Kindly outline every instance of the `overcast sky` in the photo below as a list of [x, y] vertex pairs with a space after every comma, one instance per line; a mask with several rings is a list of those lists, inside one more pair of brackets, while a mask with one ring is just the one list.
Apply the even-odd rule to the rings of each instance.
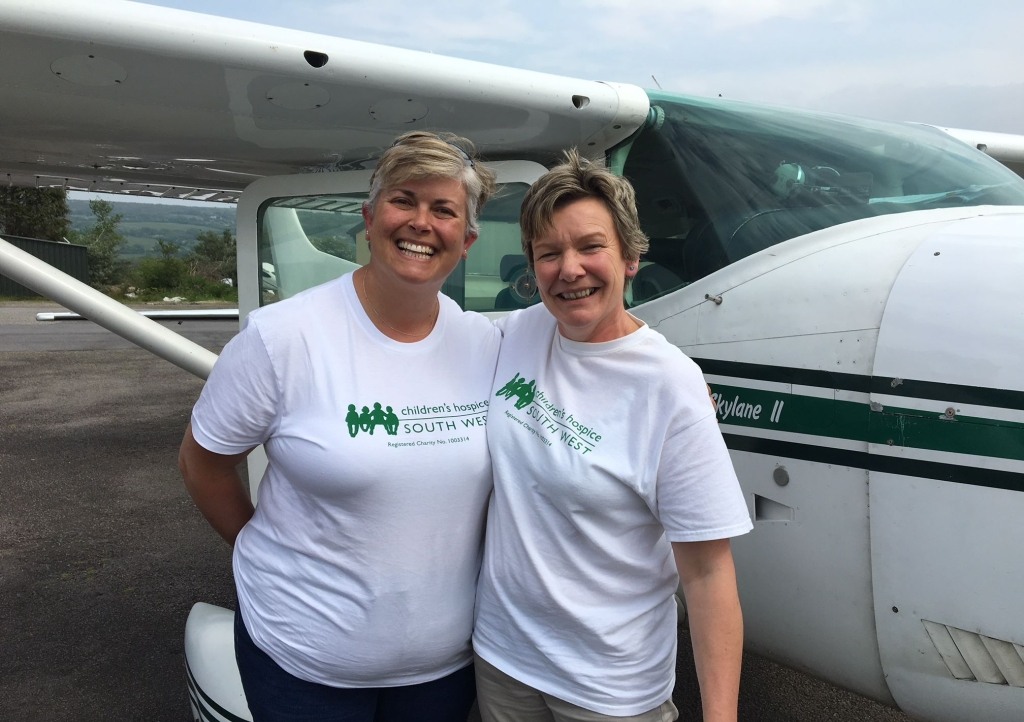
[[302, 30], [589, 79], [617, 81], [681, 92], [839, 112], [886, 119], [919, 121], [948, 126], [1024, 134], [1024, 45], [1019, 36], [1024, 23], [1024, 3], [1013, 0], [778, 0], [502, 0], [478, 2], [442, 0], [146, 0], [151, 3]]

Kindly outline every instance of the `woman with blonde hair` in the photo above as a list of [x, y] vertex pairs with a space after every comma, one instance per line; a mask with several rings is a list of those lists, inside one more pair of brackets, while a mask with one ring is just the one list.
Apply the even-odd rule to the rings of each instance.
[[[483, 427], [462, 425], [455, 407], [486, 404], [499, 342], [498, 332], [484, 317], [465, 313], [439, 290], [478, 237], [477, 214], [494, 189], [494, 175], [475, 160], [467, 140], [451, 136], [415, 131], [399, 137], [380, 159], [363, 212], [371, 261], [354, 272], [252, 313], [242, 331], [225, 347], [193, 411], [178, 459], [186, 487], [209, 522], [232, 546], [239, 607], [235, 628], [236, 657], [253, 720], [388, 722], [464, 722], [475, 696], [470, 638], [486, 505], [491, 488], [490, 464]], [[261, 443], [269, 460], [254, 508], [235, 468]]]

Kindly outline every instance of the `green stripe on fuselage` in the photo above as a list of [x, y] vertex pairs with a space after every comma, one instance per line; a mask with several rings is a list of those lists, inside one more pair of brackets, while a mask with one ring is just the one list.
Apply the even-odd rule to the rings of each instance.
[[1024, 424], [1000, 419], [964, 416], [949, 417], [920, 410], [888, 406], [875, 410], [867, 403], [749, 388], [715, 383], [712, 388], [717, 403], [719, 422], [732, 426], [765, 429], [775, 432], [840, 439], [856, 442], [1024, 461]]
[[693, 357], [704, 374], [779, 383], [795, 386], [804, 386], [824, 389], [900, 396], [906, 398], [939, 400], [953, 404], [985, 406], [1024, 411], [1024, 391], [922, 381], [911, 379], [899, 379], [888, 377], [872, 377], [855, 374], [699, 358]]

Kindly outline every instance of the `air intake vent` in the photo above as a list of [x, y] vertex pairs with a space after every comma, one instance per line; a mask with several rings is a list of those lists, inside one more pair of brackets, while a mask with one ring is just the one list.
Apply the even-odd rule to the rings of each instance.
[[1024, 688], [1024, 646], [922, 619], [928, 635], [954, 678]]

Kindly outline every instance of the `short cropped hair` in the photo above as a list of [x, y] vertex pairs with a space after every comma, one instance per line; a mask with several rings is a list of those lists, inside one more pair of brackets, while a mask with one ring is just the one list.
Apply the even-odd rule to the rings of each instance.
[[399, 136], [383, 154], [371, 177], [369, 195], [366, 205], [373, 210], [382, 191], [409, 181], [440, 177], [460, 180], [467, 194], [467, 233], [479, 234], [478, 216], [484, 205], [494, 192], [496, 185], [494, 173], [474, 159], [475, 151], [473, 144], [467, 139], [450, 133], [435, 133], [424, 131], [412, 131]]
[[534, 241], [551, 226], [554, 213], [572, 202], [588, 198], [595, 198], [603, 202], [610, 212], [622, 246], [623, 258], [634, 263], [649, 249], [649, 240], [640, 225], [634, 190], [628, 180], [613, 173], [604, 166], [586, 159], [574, 148], [565, 152], [565, 161], [551, 169], [533, 184], [524, 197], [520, 214], [522, 248], [530, 268], [534, 265], [532, 250]]

